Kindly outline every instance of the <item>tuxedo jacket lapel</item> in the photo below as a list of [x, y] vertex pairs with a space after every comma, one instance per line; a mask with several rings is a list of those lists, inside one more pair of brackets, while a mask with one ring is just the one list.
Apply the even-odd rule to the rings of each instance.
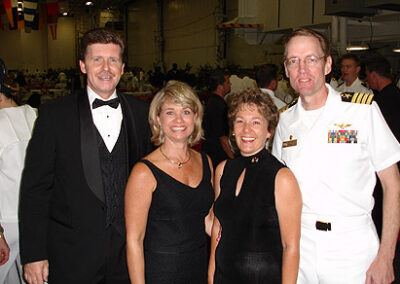
[[139, 139], [138, 137], [137, 122], [135, 121], [135, 117], [133, 113], [133, 109], [127, 100], [124, 95], [117, 94], [120, 99], [121, 106], [123, 115], [123, 122], [125, 127], [123, 127], [124, 131], [125, 131], [126, 135], [125, 134], [126, 139], [127, 159], [129, 167], [128, 171], [132, 168], [138, 157], [141, 157], [140, 153], [144, 153], [142, 149], [140, 149], [142, 143], [138, 143]]
[[85, 90], [78, 95], [78, 104], [80, 127], [81, 152], [83, 168], [85, 177], [89, 187], [98, 199], [104, 204], [105, 202], [105, 196], [103, 187], [101, 171], [100, 164], [100, 159], [97, 145], [96, 132], [91, 113], [90, 108], [88, 97]]

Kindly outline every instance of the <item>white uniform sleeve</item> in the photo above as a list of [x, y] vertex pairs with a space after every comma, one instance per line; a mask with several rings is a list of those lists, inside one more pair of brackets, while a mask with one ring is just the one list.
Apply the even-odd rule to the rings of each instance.
[[282, 162], [281, 156], [282, 148], [282, 140], [280, 134], [280, 125], [279, 123], [275, 131], [274, 138], [273, 142], [272, 153], [278, 160]]
[[391, 131], [386, 122], [376, 102], [373, 102], [371, 106], [368, 125], [370, 125], [369, 129], [368, 138], [368, 148], [373, 166], [377, 172], [382, 170], [396, 163], [400, 160], [400, 145]]

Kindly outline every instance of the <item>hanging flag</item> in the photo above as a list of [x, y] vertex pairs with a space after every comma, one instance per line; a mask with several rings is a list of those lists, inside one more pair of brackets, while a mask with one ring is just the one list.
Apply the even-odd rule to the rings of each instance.
[[12, 11], [11, 0], [3, 0], [3, 4], [6, 12], [9, 19], [10, 26], [14, 26], [13, 16]]
[[56, 40], [57, 32], [57, 19], [60, 12], [58, 4], [58, 0], [47, 0], [47, 12], [48, 16], [47, 18], [48, 24], [52, 37], [53, 40]]
[[38, 30], [43, 30], [44, 25], [46, 24], [47, 7], [48, 6], [39, 2], [38, 5], [39, 5], [38, 9], [39, 13], [39, 17], [35, 17], [35, 28], [36, 26]]
[[58, 3], [58, 0], [47, 0], [47, 14], [50, 15], [57, 15], [61, 12], [60, 11]]
[[4, 19], [6, 15], [6, 11], [5, 10], [4, 5], [0, 5], [0, 29], [3, 30], [5, 29], [5, 27], [3, 23]]
[[57, 34], [57, 23], [49, 23], [49, 26], [51, 34], [53, 40], [56, 40]]
[[9, 18], [10, 22], [10, 30], [14, 30], [18, 28], [18, 1], [16, 0], [11, 0], [11, 8], [12, 18]]
[[38, 4], [38, 0], [24, 0], [24, 18], [26, 30], [27, 32], [34, 28], [34, 23], [35, 17], [39, 16], [38, 15], [37, 12]]
[[24, 29], [25, 25], [23, 17], [23, 15], [18, 14], [18, 16], [17, 25], [18, 29]]
[[17, 14], [17, 28], [20, 29], [24, 29], [25, 26], [23, 13], [22, 11], [18, 11]]

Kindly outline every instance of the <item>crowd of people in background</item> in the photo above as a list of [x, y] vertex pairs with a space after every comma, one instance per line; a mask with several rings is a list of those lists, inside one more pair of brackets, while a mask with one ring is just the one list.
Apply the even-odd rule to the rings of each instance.
[[[290, 85], [288, 80], [283, 71], [283, 66], [272, 64], [263, 64], [244, 69], [234, 65], [223, 68], [214, 68], [208, 65], [201, 66], [194, 70], [188, 62], [182, 69], [174, 62], [170, 70], [157, 66], [147, 71], [140, 67], [131, 66], [125, 66], [123, 74], [117, 88], [120, 92], [126, 92], [147, 98], [152, 98], [169, 80], [177, 80], [186, 83], [197, 91], [201, 101], [204, 105], [210, 93], [209, 86], [209, 77], [214, 71], [219, 69], [223, 70], [228, 74], [231, 85], [231, 89], [225, 98], [229, 105], [230, 95], [242, 90], [259, 86], [257, 79], [257, 71], [267, 68], [273, 68], [276, 75], [277, 84], [274, 88], [274, 96], [286, 105], [292, 102], [298, 95]], [[8, 75], [8, 80], [19, 86], [18, 99], [20, 103], [26, 103], [37, 108], [40, 104], [72, 93], [85, 88], [85, 76], [79, 70], [71, 68], [67, 69], [50, 69], [46, 71], [32, 70], [9, 70]], [[341, 92], [350, 92], [373, 93], [366, 79], [365, 60], [374, 55], [363, 55], [362, 59], [352, 52], [338, 58], [336, 63], [332, 67], [332, 71], [327, 77], [332, 87]], [[396, 75], [392, 74], [392, 81], [400, 88], [400, 74]]]
[[[362, 60], [354, 54], [345, 54], [339, 58], [335, 69], [328, 40], [321, 33], [308, 29], [296, 30], [285, 38], [283, 65], [263, 64], [246, 71], [235, 66], [220, 68], [202, 66], [195, 75], [190, 64], [181, 69], [175, 62], [167, 72], [158, 66], [147, 72], [142, 67], [129, 67], [123, 62], [125, 45], [118, 33], [105, 29], [94, 29], [83, 35], [79, 59], [79, 70], [11, 71], [6, 75], [4, 64], [0, 64], [0, 283], [26, 283], [183, 284], [247, 284], [390, 283], [399, 277], [399, 251], [395, 252], [400, 227], [399, 120], [400, 91], [391, 72], [390, 63], [380, 55], [372, 54]], [[375, 197], [374, 223], [371, 216], [374, 205], [373, 192], [381, 195]]]

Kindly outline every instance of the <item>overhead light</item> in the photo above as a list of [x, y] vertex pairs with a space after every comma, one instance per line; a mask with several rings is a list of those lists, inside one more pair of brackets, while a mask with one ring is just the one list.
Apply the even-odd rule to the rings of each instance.
[[23, 11], [22, 7], [18, 7], [17, 10], [18, 11]]
[[392, 50], [392, 51], [398, 53], [400, 53], [400, 47], [397, 47]]
[[62, 15], [64, 16], [68, 16], [68, 12], [63, 12]]
[[93, 5], [93, 2], [89, 1], [88, 1], [84, 4], [87, 6]]
[[360, 44], [362, 45], [348, 45], [346, 49], [348, 51], [360, 51], [367, 50], [369, 49], [368, 45], [364, 44]]

